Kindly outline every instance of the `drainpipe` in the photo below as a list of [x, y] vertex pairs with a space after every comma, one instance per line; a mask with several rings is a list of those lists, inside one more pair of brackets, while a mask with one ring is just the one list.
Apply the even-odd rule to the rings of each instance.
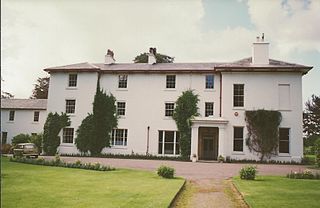
[[222, 74], [220, 71], [220, 93], [219, 97], [220, 101], [219, 99], [220, 103], [220, 107], [219, 116], [222, 117]]
[[149, 138], [150, 126], [148, 126], [147, 129], [147, 146], [146, 155], [150, 154], [149, 153]]

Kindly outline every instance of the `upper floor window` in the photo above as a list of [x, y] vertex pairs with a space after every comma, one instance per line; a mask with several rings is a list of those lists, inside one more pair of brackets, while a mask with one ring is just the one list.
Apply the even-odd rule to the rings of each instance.
[[169, 103], [165, 103], [165, 116], [173, 116], [175, 105], [172, 101], [172, 104], [171, 102]]
[[66, 113], [69, 114], [74, 114], [75, 112], [75, 110], [76, 100], [66, 100]]
[[126, 129], [113, 129], [112, 133], [111, 144], [111, 145], [120, 146], [127, 146], [127, 140], [128, 130]]
[[121, 116], [124, 116], [125, 114], [126, 103], [124, 102], [117, 102], [117, 114]]
[[77, 85], [77, 74], [69, 74], [69, 78], [68, 85], [70, 87], [76, 87]]
[[289, 153], [289, 135], [290, 129], [288, 128], [279, 128], [279, 153]]
[[167, 75], [166, 78], [166, 88], [175, 88], [176, 82], [176, 75]]
[[213, 116], [214, 114], [214, 103], [212, 102], [205, 102], [205, 117]]
[[206, 75], [206, 79], [205, 88], [208, 89], [213, 89], [214, 87], [214, 75]]
[[9, 111], [9, 121], [14, 121], [15, 115], [15, 111]]
[[40, 111], [39, 113], [39, 111], [35, 111], [34, 114], [34, 120], [33, 118], [34, 122], [39, 122]]
[[118, 83], [118, 88], [127, 88], [127, 80], [128, 76], [126, 75], [119, 75], [118, 80], [119, 78]]
[[244, 84], [234, 84], [233, 87], [233, 106], [236, 107], [244, 107]]
[[233, 145], [233, 151], [243, 151], [243, 129], [245, 128], [241, 127], [234, 127], [234, 137], [233, 142], [234, 140]]
[[73, 143], [74, 133], [74, 128], [64, 128], [63, 131], [63, 143]]
[[279, 110], [289, 110], [290, 108], [290, 85], [288, 84], [280, 84], [278, 85], [279, 93]]

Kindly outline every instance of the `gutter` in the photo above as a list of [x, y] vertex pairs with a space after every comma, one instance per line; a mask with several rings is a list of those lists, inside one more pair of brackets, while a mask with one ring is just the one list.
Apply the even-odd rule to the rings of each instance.
[[220, 108], [219, 111], [219, 117], [222, 117], [222, 74], [220, 71], [220, 87], [219, 102], [220, 102], [219, 107]]

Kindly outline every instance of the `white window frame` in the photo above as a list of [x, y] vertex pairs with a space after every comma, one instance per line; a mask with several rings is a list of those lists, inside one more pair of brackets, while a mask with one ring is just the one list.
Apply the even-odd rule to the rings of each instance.
[[[244, 130], [245, 130], [244, 126], [233, 126], [233, 139], [232, 143], [233, 141], [232, 151], [236, 153], [243, 153], [244, 151]], [[235, 138], [235, 128], [242, 128], [242, 138]], [[242, 140], [242, 151], [236, 150], [235, 149], [235, 140], [239, 141]]]
[[[205, 115], [204, 113], [205, 117], [210, 117], [214, 116], [214, 102], [205, 102]], [[212, 109], [207, 108], [207, 105], [211, 104], [212, 104]], [[209, 114], [207, 116], [207, 111], [209, 113], [209, 111], [212, 111], [212, 114]]]
[[[115, 128], [114, 130], [113, 128], [111, 139], [110, 145], [113, 147], [127, 147], [128, 143], [128, 129], [120, 128]], [[122, 144], [116, 144], [117, 135], [117, 131], [122, 131], [121, 137], [120, 139], [122, 140]]]
[[[278, 150], [278, 154], [281, 156], [282, 155], [290, 155], [290, 148], [291, 132], [291, 128], [287, 127], [279, 127], [279, 142], [278, 146], [279, 146]], [[289, 133], [288, 138], [288, 151], [287, 153], [285, 152], [280, 152], [280, 141], [287, 141], [287, 140], [280, 140], [280, 129], [288, 129], [288, 135]]]
[[[34, 115], [33, 122], [34, 122], [38, 123], [40, 120], [40, 111], [34, 111]], [[36, 112], [38, 114], [36, 117]], [[37, 121], [36, 119], [37, 117]]]
[[[166, 76], [166, 89], [176, 89], [176, 83], [177, 85], [176, 81], [177, 77], [175, 74], [169, 74], [167, 75]], [[174, 77], [174, 81], [172, 80], [168, 80], [169, 77]], [[174, 85], [174, 87], [171, 86]]]
[[127, 89], [128, 87], [128, 75], [126, 74], [119, 74], [118, 77], [118, 89]]
[[[233, 104], [232, 102], [232, 104], [233, 108], [244, 108], [245, 104], [245, 84], [241, 83], [234, 83], [232, 89], [232, 96], [233, 94], [232, 99]], [[242, 85], [243, 87], [243, 95], [235, 95], [235, 85]], [[244, 98], [243, 99], [243, 105], [241, 106], [235, 106], [235, 98], [236, 96]]]
[[[168, 117], [166, 118], [171, 117], [172, 117], [174, 112], [175, 106], [175, 102], [165, 102], [165, 117]], [[167, 109], [168, 104], [169, 105], [173, 105], [173, 109]], [[172, 111], [172, 115], [167, 115], [167, 112], [171, 111], [170, 112]]]
[[[117, 101], [117, 115], [121, 117], [125, 117], [126, 113], [126, 102], [124, 101]], [[121, 107], [120, 109], [119, 104], [124, 104], [124, 107]], [[123, 112], [123, 114], [118, 113], [120, 112]]]
[[[74, 128], [68, 127], [67, 128], [63, 128], [62, 135], [62, 143], [65, 144], [74, 144], [74, 132], [75, 134]], [[72, 138], [72, 142], [64, 142], [66, 141], [65, 137], [67, 136], [71, 136]], [[71, 130], [72, 128], [72, 136], [71, 134], [69, 135], [65, 135], [69, 132], [65, 132], [70, 129]]]
[[15, 119], [15, 111], [14, 110], [10, 110], [9, 113], [9, 122], [13, 122]]
[[[162, 150], [162, 153], [159, 153], [159, 148], [158, 151], [158, 155], [162, 155], [177, 156], [181, 154], [179, 153], [180, 154], [176, 154], [177, 150], [176, 151], [177, 141], [177, 135], [178, 131], [172, 130], [159, 130], [158, 133], [158, 137], [162, 131], [162, 139], [161, 143], [162, 147], [161, 146]], [[173, 154], [165, 154], [165, 144], [170, 142], [165, 142], [165, 132], [169, 132], [168, 131], [174, 132], [173, 150]], [[161, 138], [158, 138], [158, 149], [160, 144], [159, 139]], [[179, 146], [180, 149], [180, 142], [178, 142]]]
[[[73, 115], [76, 113], [76, 99], [66, 99], [65, 102], [65, 110], [66, 114]], [[68, 101], [74, 101], [74, 105], [73, 112], [69, 111], [71, 107], [69, 107], [73, 105], [68, 105]]]
[[[77, 87], [78, 79], [78, 74], [76, 73], [70, 73], [68, 76], [68, 88], [76, 88]], [[75, 80], [71, 80], [71, 77], [74, 77], [75, 75]], [[70, 83], [74, 83], [74, 85], [70, 85]]]
[[[215, 78], [214, 74], [206, 74], [205, 77], [205, 89], [208, 90], [213, 90], [214, 88], [214, 76]], [[207, 82], [207, 78], [208, 76], [212, 76], [212, 87], [213, 88], [209, 87], [208, 88], [209, 82]]]

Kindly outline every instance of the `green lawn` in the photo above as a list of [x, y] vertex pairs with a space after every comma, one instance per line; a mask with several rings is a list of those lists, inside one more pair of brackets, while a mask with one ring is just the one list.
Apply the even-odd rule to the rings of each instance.
[[78, 207], [98, 207], [157, 207], [167, 207], [184, 182], [182, 178], [174, 179], [164, 179], [151, 172], [119, 169], [119, 170], [106, 172], [55, 167], [42, 166], [9, 162], [7, 158], [2, 158], [2, 172], [1, 176], [2, 190], [2, 202], [3, 208], [14, 207], [34, 208], [35, 207]]
[[270, 208], [273, 207], [293, 207], [297, 208], [300, 207], [305, 208], [320, 207], [320, 180], [294, 179], [289, 179], [285, 177], [277, 176], [258, 176], [256, 180], [252, 181], [246, 180], [241, 180], [238, 176], [232, 180], [244, 197], [245, 201], [253, 208], [266, 207]]

